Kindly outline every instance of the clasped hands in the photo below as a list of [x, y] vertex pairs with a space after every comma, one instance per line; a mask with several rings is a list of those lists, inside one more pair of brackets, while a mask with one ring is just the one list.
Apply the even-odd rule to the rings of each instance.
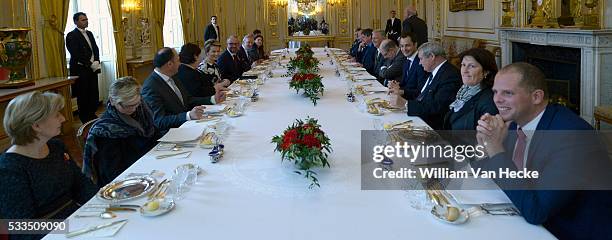
[[511, 122], [512, 121], [504, 121], [500, 114], [490, 115], [489, 113], [485, 113], [478, 121], [478, 124], [476, 128], [476, 138], [479, 145], [484, 146], [486, 152], [489, 157], [496, 155], [505, 151], [503, 144], [504, 139], [508, 136], [508, 128]]

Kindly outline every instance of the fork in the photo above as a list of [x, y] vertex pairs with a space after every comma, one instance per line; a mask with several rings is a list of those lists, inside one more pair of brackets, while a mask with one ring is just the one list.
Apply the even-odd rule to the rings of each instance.
[[495, 215], [514, 216], [518, 216], [520, 215], [517, 211], [516, 209], [512, 208], [499, 209], [491, 210], [493, 209], [488, 209], [482, 206], [479, 206], [479, 209], [489, 215]]

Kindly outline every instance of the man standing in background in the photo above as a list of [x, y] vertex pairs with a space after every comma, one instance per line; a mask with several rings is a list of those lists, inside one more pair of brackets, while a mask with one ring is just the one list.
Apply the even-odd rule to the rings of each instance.
[[204, 42], [205, 42], [210, 39], [214, 39], [215, 40], [220, 41], [220, 29], [217, 23], [217, 16], [212, 15], [210, 24], [208, 24], [205, 30], [204, 37]]
[[418, 43], [418, 47], [427, 42], [428, 42], [428, 33], [427, 24], [421, 19], [417, 17], [417, 12], [415, 6], [408, 6], [405, 10], [405, 14], [406, 18], [402, 24], [402, 32], [413, 33], [416, 38], [416, 42]]
[[391, 18], [387, 20], [385, 31], [387, 38], [393, 40], [396, 44], [397, 46], [398, 42], [398, 39], [400, 35], [402, 29], [402, 25], [401, 20], [395, 17], [396, 16], [396, 12], [397, 11], [393, 10], [390, 12]]
[[72, 86], [72, 95], [77, 97], [78, 112], [81, 122], [84, 123], [97, 118], [95, 114], [99, 102], [98, 78], [97, 74], [101, 73], [101, 68], [99, 54], [99, 50], [92, 32], [85, 29], [88, 27], [88, 19], [85, 13], [78, 12], [73, 15], [73, 20], [76, 26], [74, 30], [68, 33], [66, 37], [66, 47], [70, 54], [69, 68], [70, 76], [78, 76], [75, 82]]

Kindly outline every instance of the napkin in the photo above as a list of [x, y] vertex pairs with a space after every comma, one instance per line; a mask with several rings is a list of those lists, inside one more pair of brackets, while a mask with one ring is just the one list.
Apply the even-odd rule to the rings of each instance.
[[208, 105], [204, 106], [206, 107], [204, 111], [205, 114], [211, 114], [218, 113], [224, 110], [226, 106], [225, 104], [220, 104], [218, 105]]
[[171, 128], [163, 137], [158, 140], [160, 142], [183, 142], [194, 141], [198, 139], [202, 134], [205, 127], [204, 128], [195, 126], [191, 127], [185, 128]]
[[[79, 239], [102, 238], [107, 237], [112, 237], [117, 234], [120, 229], [128, 222], [124, 220], [124, 222], [116, 224], [112, 226], [104, 228], [87, 233], [80, 235], [75, 238]], [[94, 226], [95, 225], [89, 225], [83, 228]], [[99, 224], [103, 224], [106, 222], [103, 222]], [[113, 221], [117, 221], [119, 220], [115, 220]]]

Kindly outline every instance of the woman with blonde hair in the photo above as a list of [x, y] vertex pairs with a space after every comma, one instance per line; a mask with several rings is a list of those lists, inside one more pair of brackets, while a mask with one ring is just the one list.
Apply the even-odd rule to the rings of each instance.
[[79, 205], [88, 201], [98, 190], [90, 180], [82, 174], [77, 166], [68, 153], [66, 147], [60, 140], [55, 138], [61, 133], [62, 123], [66, 120], [60, 111], [64, 106], [64, 98], [56, 93], [43, 93], [35, 91], [18, 96], [10, 101], [5, 111], [3, 122], [4, 129], [11, 140], [12, 145], [0, 157], [0, 209], [0, 216], [7, 219], [64, 219], [78, 209]]

